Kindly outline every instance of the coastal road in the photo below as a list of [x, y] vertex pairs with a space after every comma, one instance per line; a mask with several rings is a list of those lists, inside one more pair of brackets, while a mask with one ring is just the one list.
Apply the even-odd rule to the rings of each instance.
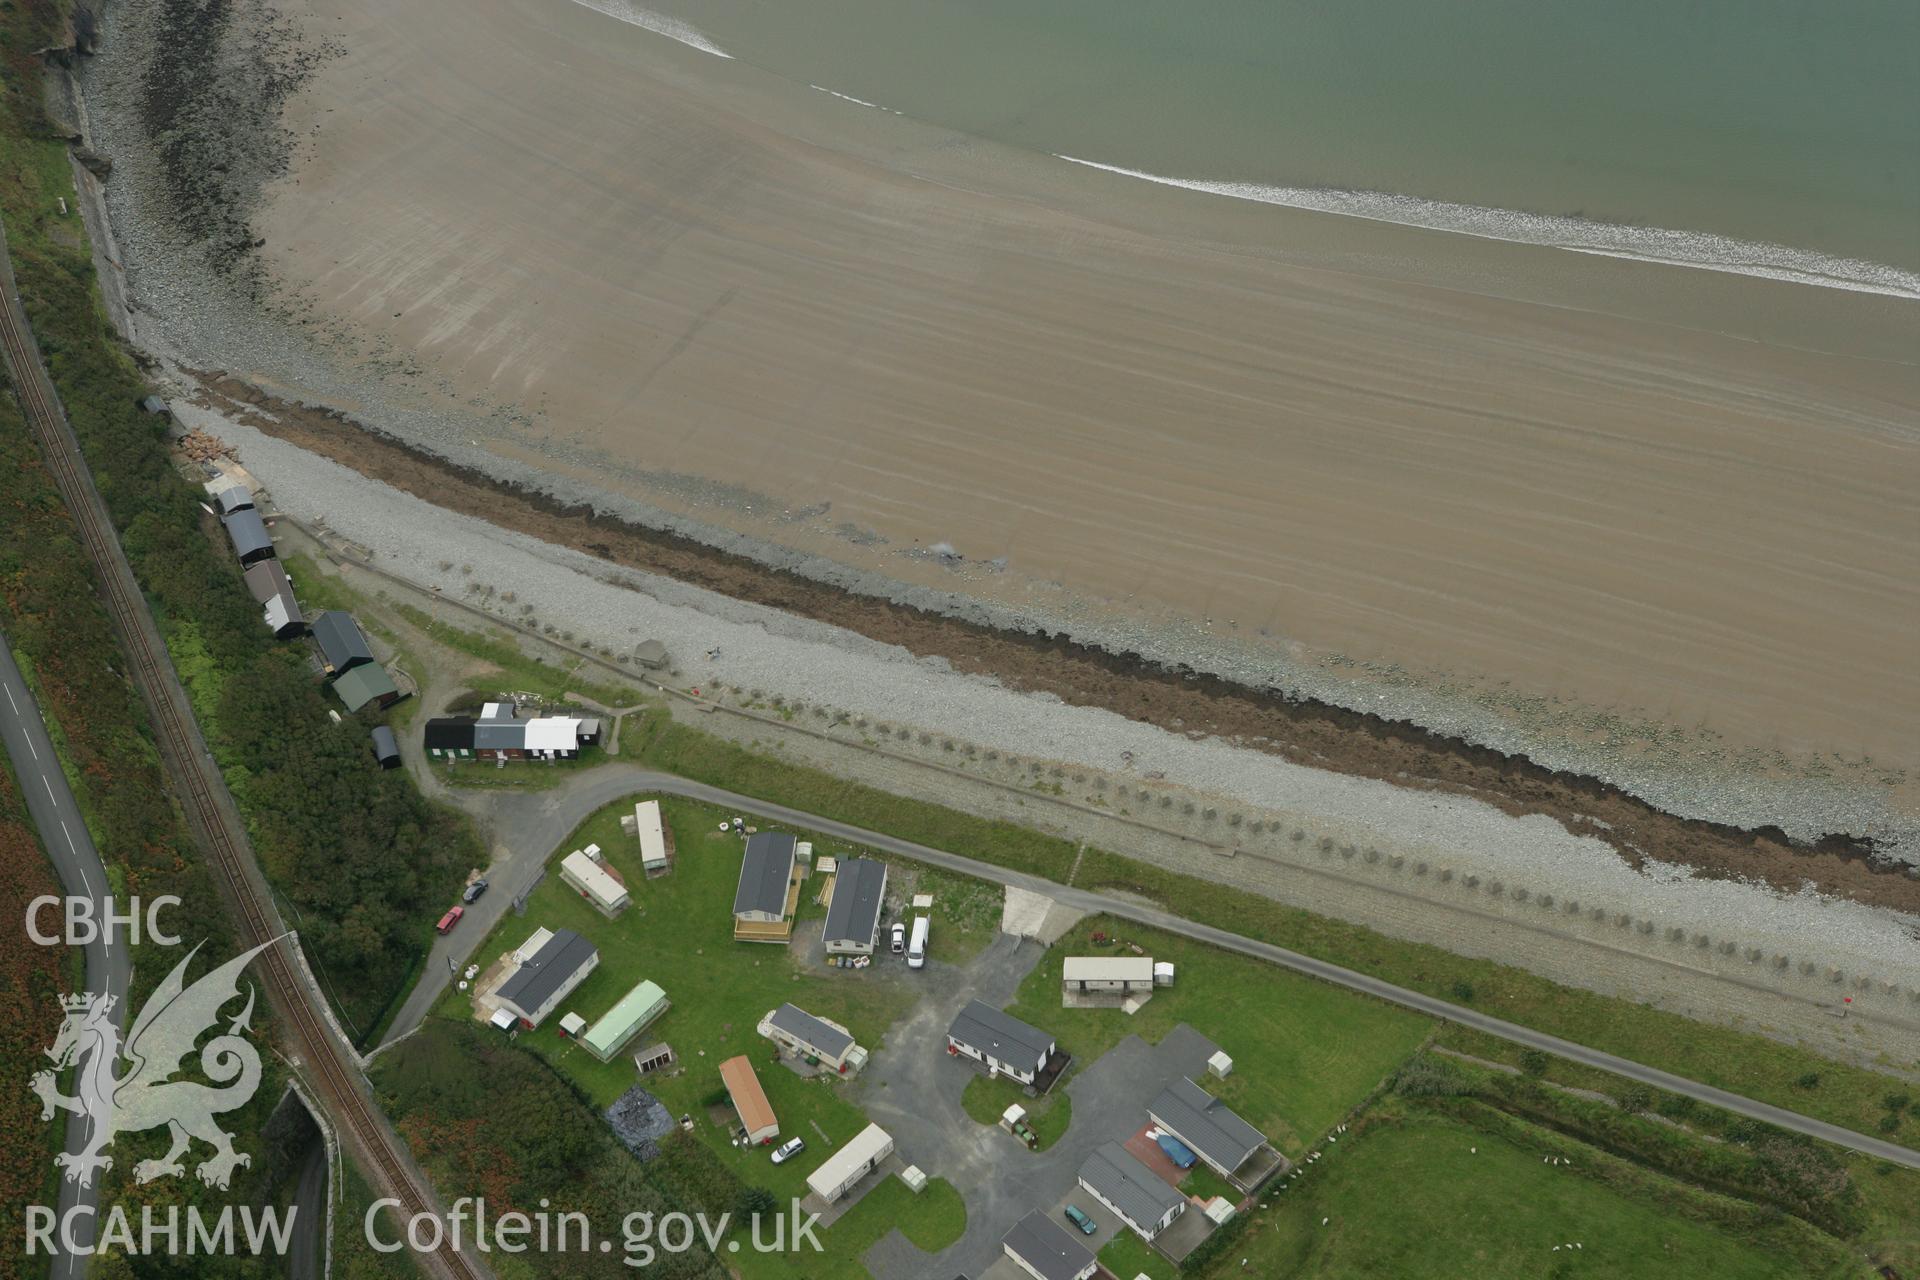
[[[95, 921], [104, 920], [111, 888], [101, 858], [92, 842], [63, 773], [38, 706], [6, 642], [0, 634], [0, 693], [4, 693], [4, 705], [0, 705], [0, 734], [29, 811], [67, 897], [92, 899]], [[116, 998], [110, 1018], [117, 1027], [124, 1027], [131, 972], [129, 949], [123, 940], [110, 943], [98, 936], [84, 947], [86, 990]], [[97, 1233], [98, 1185], [83, 1187], [62, 1177], [56, 1209], [63, 1223], [74, 1210], [86, 1211], [71, 1233], [90, 1247]], [[54, 1259], [50, 1273], [55, 1280], [78, 1280], [88, 1274], [89, 1255], [62, 1252]], [[89, 1118], [68, 1112], [64, 1150], [77, 1153], [86, 1146]], [[54, 912], [44, 911], [38, 923], [42, 933], [58, 933], [62, 926]]]
[[[955, 871], [985, 881], [1027, 889], [1084, 912], [1108, 914], [1246, 955], [1439, 1018], [1889, 1162], [1920, 1170], [1920, 1152], [1581, 1045], [1286, 949], [1105, 894], [1073, 888], [910, 841], [678, 777], [628, 765], [612, 764], [580, 774], [558, 789], [517, 797], [527, 802], [509, 813], [495, 812], [496, 841], [512, 851], [510, 863], [494, 868], [495, 892], [508, 899], [529, 883], [557, 846], [591, 813], [611, 802], [638, 792], [656, 792], [705, 802]], [[430, 969], [396, 1018], [392, 1035], [396, 1037], [415, 1027], [444, 987], [446, 974]], [[483, 928], [464, 937], [457, 964], [487, 935]]]
[[[266, 945], [256, 964], [293, 1068], [301, 1072], [340, 1139], [354, 1154], [380, 1196], [398, 1200], [400, 1218], [443, 1214], [435, 1190], [374, 1100], [353, 1049], [334, 1028], [326, 1002], [307, 973], [295, 939], [282, 920], [250, 843], [244, 822], [200, 732], [199, 725], [40, 354], [24, 310], [0, 226], [0, 349], [20, 407], [95, 571], [100, 596], [128, 662], [128, 673], [147, 706], [158, 752], [194, 839], [234, 914], [240, 946]], [[483, 1280], [492, 1273], [482, 1260], [443, 1239], [437, 1249], [412, 1253], [415, 1263], [436, 1280]], [[212, 902], [188, 905], [212, 911]]]

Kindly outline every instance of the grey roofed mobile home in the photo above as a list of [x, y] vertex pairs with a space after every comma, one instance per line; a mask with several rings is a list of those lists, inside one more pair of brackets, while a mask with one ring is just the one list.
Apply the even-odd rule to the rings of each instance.
[[767, 1021], [771, 1025], [836, 1061], [843, 1057], [846, 1051], [854, 1042], [852, 1036], [787, 1002], [774, 1010]]
[[225, 517], [223, 523], [235, 550], [235, 554], [243, 565], [250, 565], [260, 560], [275, 556], [274, 544], [259, 513], [250, 507], [235, 512]]
[[839, 860], [833, 890], [824, 928], [824, 943], [828, 951], [852, 950], [871, 951], [875, 944], [887, 877], [886, 864], [870, 859], [855, 858]]
[[1190, 1079], [1183, 1077], [1172, 1082], [1148, 1107], [1150, 1116], [1175, 1134], [1210, 1164], [1229, 1173], [1239, 1168], [1267, 1141], [1261, 1133]]
[[1003, 1239], [1003, 1250], [1040, 1280], [1083, 1280], [1095, 1270], [1096, 1257], [1089, 1249], [1041, 1211], [1035, 1210], [1016, 1223]]
[[583, 936], [572, 930], [562, 929], [554, 932], [537, 953], [526, 961], [498, 987], [495, 993], [498, 998], [526, 1011], [539, 1010], [597, 951]]
[[1023, 1064], [1044, 1059], [1055, 1047], [1053, 1036], [979, 1000], [972, 1000], [962, 1009], [951, 1026], [948, 1034], [951, 1039], [981, 1051], [1000, 1063]]
[[373, 661], [373, 656], [365, 638], [351, 615], [341, 610], [321, 612], [312, 619], [311, 629], [329, 674], [336, 675], [355, 666]]
[[737, 917], [750, 912], [763, 913], [778, 919], [784, 915], [797, 842], [795, 835], [779, 832], [760, 832], [748, 837], [732, 912]]
[[1163, 1228], [1185, 1208], [1187, 1201], [1184, 1195], [1162, 1179], [1118, 1142], [1108, 1142], [1094, 1150], [1079, 1170], [1079, 1182], [1149, 1238]]

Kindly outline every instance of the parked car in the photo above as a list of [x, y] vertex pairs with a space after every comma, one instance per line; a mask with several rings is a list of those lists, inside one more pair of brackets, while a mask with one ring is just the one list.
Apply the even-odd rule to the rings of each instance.
[[437, 932], [444, 935], [450, 933], [464, 915], [464, 906], [453, 906], [439, 921], [436, 927]]
[[463, 894], [463, 902], [470, 904], [475, 902], [488, 890], [490, 882], [484, 878], [476, 880], [467, 886]]
[[1160, 1132], [1156, 1139], [1158, 1145], [1176, 1167], [1183, 1170], [1193, 1168], [1197, 1161], [1197, 1156], [1185, 1143], [1170, 1133]]
[[1064, 1209], [1064, 1215], [1070, 1223], [1078, 1229], [1083, 1235], [1093, 1235], [1097, 1230], [1097, 1224], [1084, 1212], [1074, 1205], [1068, 1204]]
[[906, 948], [906, 927], [904, 922], [895, 922], [891, 927], [891, 952], [896, 955], [904, 953]]
[[910, 968], [917, 969], [924, 967], [930, 936], [930, 921], [928, 916], [915, 917], [910, 942], [907, 953], [907, 961]]
[[802, 1152], [805, 1148], [804, 1140], [797, 1136], [790, 1139], [772, 1152], [771, 1159], [774, 1164], [780, 1164]]

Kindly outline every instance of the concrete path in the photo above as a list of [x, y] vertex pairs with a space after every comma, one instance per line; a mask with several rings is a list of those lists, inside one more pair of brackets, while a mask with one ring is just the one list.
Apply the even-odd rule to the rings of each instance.
[[[1253, 957], [1440, 1018], [1853, 1150], [1920, 1170], [1920, 1152], [1599, 1051], [1308, 956], [1120, 898], [1069, 887], [885, 834], [633, 765], [614, 763], [579, 773], [554, 790], [520, 798], [533, 803], [498, 807], [495, 840], [510, 851], [507, 862], [496, 871], [495, 895], [528, 883], [557, 845], [583, 818], [610, 802], [639, 792], [675, 795], [752, 814], [995, 883], [1046, 894], [1062, 905], [1091, 913], [1105, 913]], [[394, 1024], [390, 1039], [411, 1030], [437, 997], [446, 975], [431, 965]], [[487, 927], [463, 934], [461, 957], [478, 945]]]
[[[95, 921], [105, 920], [112, 888], [65, 778], [39, 709], [4, 637], [0, 637], [0, 692], [4, 692], [4, 706], [0, 706], [0, 733], [30, 814], [67, 896], [92, 899]], [[130, 950], [122, 938], [109, 943], [98, 937], [84, 948], [86, 990], [115, 997], [111, 1020], [124, 1029], [131, 974]], [[63, 1223], [76, 1208], [87, 1211], [71, 1233], [91, 1245], [97, 1230], [98, 1186], [81, 1187], [63, 1178], [60, 1183], [57, 1211]], [[78, 1280], [88, 1274], [88, 1256], [61, 1254], [54, 1259], [50, 1273], [54, 1280]], [[65, 1151], [78, 1152], [86, 1146], [88, 1118], [69, 1113], [66, 1126]], [[43, 933], [59, 933], [63, 927], [56, 912], [45, 911], [38, 922]], [[161, 919], [164, 928], [178, 927], [163, 915]]]

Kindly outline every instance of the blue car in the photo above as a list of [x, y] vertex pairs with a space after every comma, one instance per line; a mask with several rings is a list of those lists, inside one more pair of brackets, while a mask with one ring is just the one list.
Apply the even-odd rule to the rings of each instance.
[[1176, 1137], [1164, 1132], [1158, 1136], [1157, 1141], [1162, 1150], [1177, 1167], [1183, 1170], [1192, 1168], [1197, 1163], [1197, 1157], [1194, 1152]]

